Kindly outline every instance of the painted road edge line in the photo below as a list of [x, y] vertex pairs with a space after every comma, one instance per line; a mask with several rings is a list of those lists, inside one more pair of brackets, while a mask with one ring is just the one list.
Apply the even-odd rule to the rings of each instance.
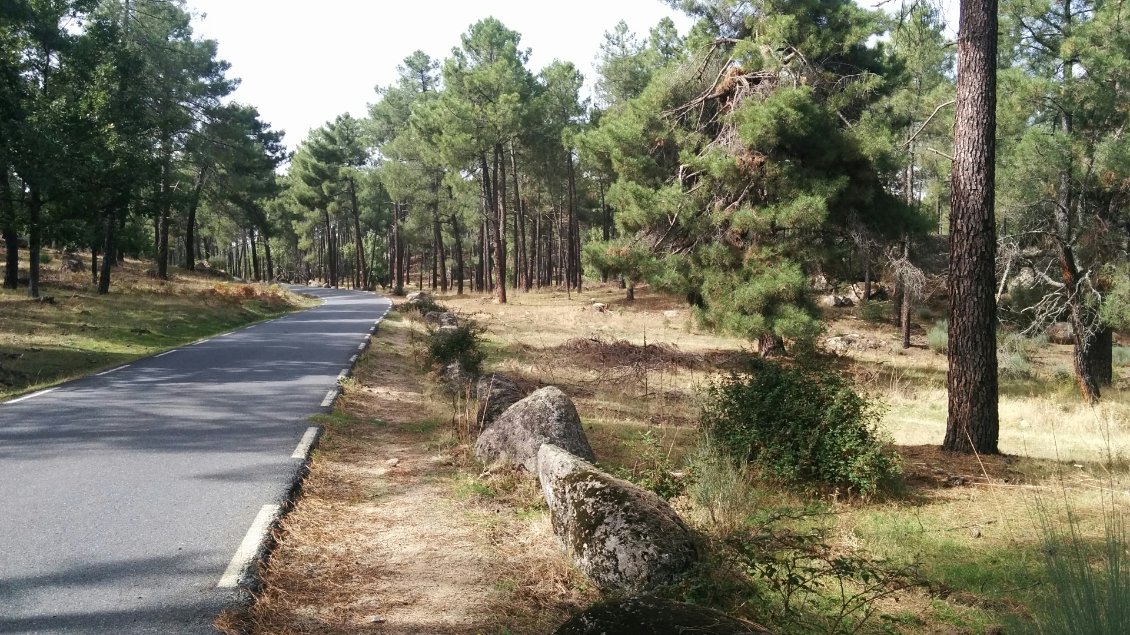
[[294, 452], [292, 452], [291, 459], [305, 460], [318, 436], [319, 428], [315, 427], [309, 427], [303, 436]]
[[96, 376], [102, 376], [110, 374], [124, 369], [129, 367], [131, 365], [125, 365], [121, 366], [99, 373], [97, 373]]
[[327, 407], [331, 406], [338, 395], [338, 388], [335, 388], [328, 391], [326, 396], [321, 403], [321, 407]]
[[154, 358], [160, 358], [169, 355], [173, 353], [178, 352], [179, 349], [174, 349], [176, 350], [171, 350], [160, 354], [155, 356]]
[[217, 588], [237, 588], [244, 573], [253, 563], [271, 527], [279, 515], [280, 505], [271, 504], [262, 506], [259, 512], [230, 563], [218, 582]]
[[356, 363], [356, 362], [358, 359], [358, 355], [354, 354], [350, 359], [351, 364], [352, 363]]
[[13, 404], [28, 400], [54, 391], [57, 389], [55, 388], [51, 388], [32, 393], [3, 403], [4, 405]]

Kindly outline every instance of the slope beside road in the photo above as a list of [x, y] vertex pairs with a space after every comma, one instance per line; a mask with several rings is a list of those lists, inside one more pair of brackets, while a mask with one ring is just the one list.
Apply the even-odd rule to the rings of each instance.
[[307, 417], [331, 402], [339, 379], [390, 307], [389, 301], [369, 293], [303, 288], [326, 301], [322, 306], [250, 327], [0, 405], [0, 633], [214, 633], [211, 623], [217, 612], [236, 598], [235, 585], [254, 539], [253, 525], [262, 524], [287, 497], [311, 439]]

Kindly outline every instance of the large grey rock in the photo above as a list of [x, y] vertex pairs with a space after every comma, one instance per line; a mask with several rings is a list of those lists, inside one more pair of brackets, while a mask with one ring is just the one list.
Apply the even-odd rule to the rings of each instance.
[[483, 430], [492, 424], [507, 410], [513, 405], [525, 397], [524, 393], [514, 381], [505, 375], [497, 373], [493, 373], [479, 378], [475, 383], [475, 397], [478, 403], [476, 418], [477, 430]]
[[81, 273], [86, 271], [87, 269], [86, 265], [81, 257], [76, 254], [70, 253], [64, 253], [60, 262], [60, 270], [75, 273]]
[[769, 631], [760, 626], [733, 618], [709, 608], [657, 598], [633, 598], [599, 603], [571, 619], [556, 630], [555, 635], [772, 635]]
[[1050, 325], [1046, 330], [1046, 334], [1050, 343], [1063, 345], [1074, 343], [1074, 330], [1071, 322], [1057, 322]]
[[450, 312], [436, 311], [429, 311], [424, 315], [423, 320], [426, 323], [441, 327], [458, 327], [458, 316]]
[[523, 465], [528, 472], [536, 473], [538, 463], [538, 452], [543, 444], [552, 443], [589, 460], [595, 460], [575, 407], [569, 397], [556, 387], [547, 387], [539, 390], [511, 406], [490, 426], [483, 431], [475, 445], [475, 455], [487, 463], [502, 462]]
[[674, 510], [657, 495], [603, 472], [590, 463], [556, 446], [548, 444], [539, 449], [538, 476], [551, 513], [551, 521], [554, 532], [576, 564], [587, 576], [606, 589], [634, 592], [649, 591], [672, 582], [697, 563], [698, 553], [693, 534]]

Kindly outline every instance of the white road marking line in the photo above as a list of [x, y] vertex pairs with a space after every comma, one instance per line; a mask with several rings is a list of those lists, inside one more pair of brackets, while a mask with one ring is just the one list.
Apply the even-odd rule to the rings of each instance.
[[57, 390], [56, 388], [52, 388], [39, 391], [19, 398], [4, 402], [4, 405], [13, 404], [17, 403], [37, 397]]
[[120, 366], [97, 374], [96, 376], [102, 376], [110, 374], [124, 369], [129, 367], [128, 363], [127, 365]]
[[357, 346], [358, 350], [364, 350], [365, 346], [365, 343], [362, 343]]
[[234, 334], [234, 331], [226, 333], [225, 333], [217, 337], [226, 337], [230, 336]]
[[339, 373], [338, 378], [339, 382], [347, 378], [348, 378], [348, 370], [343, 370]]
[[303, 436], [294, 452], [290, 455], [292, 459], [305, 459], [317, 437], [318, 431], [318, 427], [309, 427]]
[[326, 396], [321, 403], [321, 407], [327, 407], [331, 406], [338, 395], [337, 387], [328, 391]]
[[199, 345], [207, 343], [211, 341], [211, 339], [203, 339], [205, 340], [200, 340], [194, 343], [193, 345]]
[[217, 585], [218, 588], [236, 588], [244, 572], [253, 562], [260, 549], [260, 545], [266, 537], [272, 525], [277, 518], [280, 510], [279, 505], [264, 505], [259, 512], [234, 556]]
[[155, 356], [155, 358], [158, 358], [166, 356], [176, 352], [178, 352], [179, 349], [175, 350], [173, 350], [165, 352]]
[[350, 359], [350, 363], [355, 363], [358, 359], [358, 355], [354, 354]]
[[371, 339], [371, 335], [366, 335], [364, 339], [365, 339], [366, 342], [369, 342]]

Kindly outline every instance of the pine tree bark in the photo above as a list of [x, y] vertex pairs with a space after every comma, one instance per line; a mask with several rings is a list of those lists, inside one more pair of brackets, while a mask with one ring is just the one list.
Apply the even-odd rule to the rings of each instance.
[[42, 229], [41, 217], [42, 207], [42, 196], [38, 189], [31, 189], [28, 207], [29, 247], [29, 276], [28, 297], [37, 299], [40, 295], [39, 291]]
[[170, 222], [172, 198], [172, 153], [171, 148], [167, 142], [163, 151], [158, 202], [157, 272], [157, 277], [162, 280], [168, 280]]
[[453, 236], [453, 244], [455, 251], [455, 282], [456, 290], [458, 295], [463, 295], [464, 291], [465, 269], [465, 263], [462, 233], [457, 213], [452, 212], [451, 217]]
[[998, 4], [996, 0], [961, 0], [956, 101], [954, 159], [952, 170], [950, 234], [951, 250], [947, 285], [950, 298], [949, 323], [948, 422], [942, 449], [956, 452], [998, 454], [999, 419], [996, 339], [995, 264], [996, 249], [994, 200], [995, 182], [996, 83]]
[[111, 271], [114, 259], [111, 257], [115, 252], [115, 236], [114, 234], [117, 223], [113, 210], [109, 211], [105, 220], [102, 250], [103, 256], [97, 291], [99, 295], [104, 295], [109, 292], [111, 279]]
[[7, 289], [14, 289], [18, 288], [19, 242], [12, 188], [10, 184], [9, 175], [6, 171], [3, 175], [3, 181], [0, 185], [0, 210], [3, 238], [6, 250], [6, 266], [3, 287]]

